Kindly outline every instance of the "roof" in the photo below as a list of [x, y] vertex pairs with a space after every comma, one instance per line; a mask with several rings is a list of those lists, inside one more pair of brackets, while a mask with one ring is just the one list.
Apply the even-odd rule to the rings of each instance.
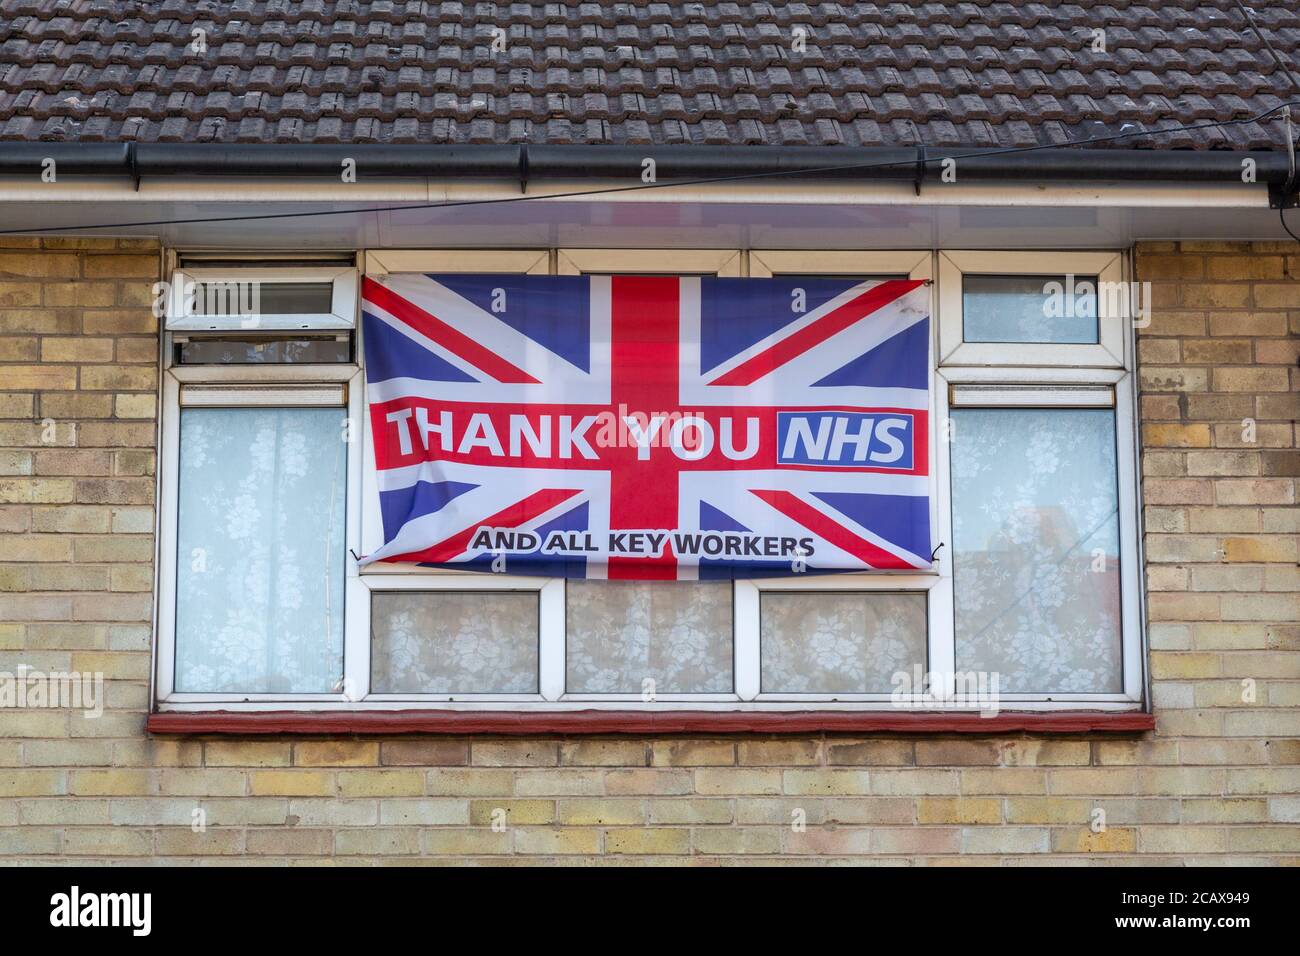
[[[869, 3], [489, 3], [364, 0], [196, 0], [0, 0], [0, 140], [276, 143], [436, 143], [809, 145], [1002, 147], [1044, 145], [1163, 126], [1249, 117], [1299, 96], [1231, 0]], [[1124, 147], [1278, 149], [1284, 141], [1277, 122], [1124, 140]], [[1300, 6], [1293, 0], [1250, 0], [1255, 22], [1288, 64], [1300, 65]], [[1104, 30], [1105, 52], [1097, 51], [1097, 29]]]

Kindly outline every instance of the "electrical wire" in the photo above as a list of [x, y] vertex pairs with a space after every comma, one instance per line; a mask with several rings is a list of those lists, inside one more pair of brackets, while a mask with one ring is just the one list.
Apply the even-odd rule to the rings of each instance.
[[[1269, 52], [1276, 63], [1279, 71], [1290, 81], [1293, 87], [1300, 91], [1300, 79], [1292, 68], [1284, 61], [1280, 55], [1257, 25], [1248, 7], [1240, 0], [1235, 0], [1236, 5], [1242, 14], [1249, 28]], [[1288, 197], [1283, 196], [1279, 206], [1279, 220], [1284, 231], [1293, 239], [1300, 243], [1300, 237], [1290, 229], [1285, 217], [1286, 201]], [[1294, 145], [1289, 143], [1288, 149], [1294, 150]], [[1287, 127], [1290, 136], [1290, 123]]]
[[1296, 233], [1292, 231], [1287, 222], [1285, 216], [1285, 207], [1279, 204], [1279, 218], [1282, 227], [1291, 238], [1300, 243], [1300, 237]]
[[1290, 66], [1286, 64], [1268, 39], [1258, 27], [1248, 7], [1240, 0], [1235, 0], [1235, 4], [1242, 14], [1249, 28], [1255, 35], [1272, 56], [1280, 72], [1289, 79], [1295, 90], [1300, 91], [1300, 80]]
[[[1280, 104], [1253, 116], [1233, 120], [1213, 121], [1103, 136], [1057, 144], [1041, 144], [1024, 147], [1012, 147], [961, 154], [945, 154], [920, 160], [911, 159], [879, 163], [858, 163], [760, 172], [599, 188], [557, 193], [437, 202], [274, 213], [129, 221], [42, 227], [37, 231], [44, 233], [163, 226], [311, 218], [329, 216], [458, 208], [541, 201], [553, 201], [658, 189], [708, 185], [842, 171], [927, 166], [952, 160], [973, 159], [1028, 153], [1049, 149], [1073, 149], [1146, 136], [1155, 136], [1258, 123], [1290, 107], [1300, 107], [1300, 100]], [[30, 234], [32, 227], [0, 230], [0, 235]], [[653, 146], [646, 151], [653, 154]]]

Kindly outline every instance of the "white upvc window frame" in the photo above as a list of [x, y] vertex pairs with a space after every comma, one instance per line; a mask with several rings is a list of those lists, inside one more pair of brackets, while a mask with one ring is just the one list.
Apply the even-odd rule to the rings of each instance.
[[[1099, 282], [1124, 282], [1128, 276], [1124, 257], [1118, 252], [939, 252], [938, 261], [940, 359], [935, 374], [936, 422], [949, 422], [953, 407], [1062, 408], [1097, 407], [1114, 408], [1120, 573], [1122, 693], [1000, 694], [1001, 700], [1019, 709], [1080, 708], [1103, 710], [1137, 710], [1143, 704], [1145, 681], [1138, 506], [1136, 407], [1133, 336], [1129, 313], [1098, 318], [1100, 344], [1084, 343], [966, 343], [962, 341], [961, 291], [964, 269], [976, 274], [1023, 275], [1097, 275]], [[951, 442], [940, 441], [935, 465], [939, 486], [935, 494], [943, 503], [945, 542], [951, 542]], [[953, 658], [957, 660], [955, 627], [951, 619]], [[988, 348], [1004, 350], [996, 365]]]
[[[338, 407], [341, 427], [345, 419], [352, 435], [363, 406], [361, 372], [354, 364], [333, 365], [221, 366], [171, 366], [163, 370], [159, 453], [158, 590], [155, 636], [154, 698], [162, 707], [176, 709], [208, 709], [213, 704], [236, 704], [254, 709], [268, 709], [268, 705], [322, 705], [346, 703], [348, 670], [347, 590], [345, 577], [344, 638], [344, 678], [338, 693], [310, 694], [260, 693], [187, 693], [175, 692], [176, 608], [181, 412], [184, 407]], [[347, 449], [345, 502], [346, 542], [350, 553], [344, 557], [345, 570], [356, 565], [351, 553], [360, 539], [362, 462], [359, 441], [351, 440]]]
[[[360, 570], [356, 558], [382, 545], [377, 482], [369, 462], [373, 445], [360, 365], [199, 367], [171, 367], [171, 341], [165, 340], [160, 458], [159, 583], [155, 698], [165, 710], [262, 709], [345, 710], [437, 709], [500, 711], [613, 710], [885, 710], [891, 707], [889, 690], [860, 694], [762, 694], [760, 685], [759, 604], [763, 591], [859, 591], [924, 592], [927, 596], [927, 670], [950, 678], [955, 666], [951, 548], [938, 548], [934, 571], [923, 573], [868, 573], [733, 581], [733, 694], [663, 695], [648, 703], [638, 695], [566, 695], [564, 580], [507, 576], [381, 563]], [[328, 695], [174, 694], [170, 678], [174, 666], [175, 566], [180, 395], [186, 383], [240, 387], [249, 400], [271, 406], [283, 386], [315, 391], [317, 401], [339, 384], [347, 387], [347, 417], [360, 424], [348, 456], [344, 671], [341, 693]], [[1025, 386], [1040, 386], [1031, 396], [1042, 404], [1068, 404], [1070, 388], [1104, 386], [1113, 389], [1118, 448], [1124, 651], [1124, 694], [1002, 697], [1022, 710], [1134, 710], [1141, 706], [1143, 683], [1131, 333], [1125, 323], [1119, 361], [1096, 355], [1097, 345], [1011, 345], [1015, 360], [996, 365], [974, 362], [967, 342], [951, 346], [953, 297], [951, 286], [956, 285], [956, 333], [960, 336], [960, 263], [982, 270], [991, 260], [928, 251], [844, 252], [619, 249], [518, 250], [379, 250], [362, 254], [363, 274], [378, 277], [390, 272], [572, 274], [587, 272], [644, 273], [709, 273], [732, 276], [888, 274], [936, 280], [932, 288], [931, 398], [932, 537], [943, 546], [952, 541], [949, 448], [943, 437], [949, 415], [951, 387], [980, 387], [988, 401], [1013, 401], [1030, 396]], [[370, 694], [371, 593], [394, 590], [534, 591], [539, 597], [539, 693], [532, 695]], [[977, 253], [1003, 257], [999, 274], [1103, 274], [1096, 256], [1122, 261], [1118, 253]], [[364, 363], [361, 325], [357, 322], [356, 362]], [[1067, 362], [1061, 348], [1077, 350], [1078, 360]]]
[[[172, 331], [208, 332], [215, 331], [247, 332], [252, 331], [323, 331], [352, 329], [355, 325], [358, 282], [358, 270], [351, 266], [324, 266], [302, 267], [271, 266], [258, 263], [247, 266], [184, 266], [174, 270], [167, 292], [165, 329]], [[332, 287], [331, 307], [329, 313], [269, 313], [256, 315], [252, 321], [237, 315], [209, 314], [192, 310], [190, 292], [195, 284], [278, 284], [329, 281]]]
[[963, 280], [966, 275], [1056, 276], [1097, 277], [1098, 287], [1119, 288], [1124, 278], [1123, 257], [1120, 252], [966, 251], [939, 251], [938, 257], [939, 364], [1000, 367], [1131, 368], [1127, 360], [1127, 335], [1130, 299], [1124, 294], [1116, 309], [1104, 309], [1110, 298], [1099, 294], [1097, 301], [1098, 343], [1006, 343], [968, 342], [964, 340]]

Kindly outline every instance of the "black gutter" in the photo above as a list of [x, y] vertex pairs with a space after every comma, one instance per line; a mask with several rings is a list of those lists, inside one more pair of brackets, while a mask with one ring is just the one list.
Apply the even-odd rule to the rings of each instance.
[[1285, 152], [1255, 152], [1053, 148], [1018, 151], [981, 149], [730, 146], [436, 145], [346, 144], [241, 144], [0, 142], [0, 175], [40, 176], [46, 160], [53, 158], [58, 174], [129, 177], [135, 180], [172, 176], [340, 177], [345, 159], [355, 161], [357, 181], [372, 177], [407, 177], [503, 179], [522, 184], [551, 179], [642, 179], [645, 159], [654, 159], [656, 181], [755, 176], [799, 180], [939, 182], [945, 160], [956, 156], [958, 181], [994, 181], [1242, 183], [1246, 160], [1253, 160], [1255, 181], [1279, 192], [1292, 173]]

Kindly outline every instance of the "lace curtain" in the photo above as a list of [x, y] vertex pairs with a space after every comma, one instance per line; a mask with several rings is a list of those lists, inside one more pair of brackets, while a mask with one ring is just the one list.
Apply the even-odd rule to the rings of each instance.
[[342, 428], [343, 410], [335, 408], [185, 408], [181, 412], [180, 431], [175, 688], [179, 692], [329, 693], [342, 675], [346, 449]]
[[1122, 691], [1118, 517], [1114, 411], [1107, 409], [1000, 409], [955, 409], [951, 450], [953, 515], [956, 663], [959, 670], [998, 671], [1002, 693], [1115, 692]]
[[372, 594], [372, 692], [382, 693], [469, 694], [473, 693], [532, 694], [539, 692], [539, 608], [537, 592], [454, 591], [377, 591]]
[[841, 592], [831, 593], [767, 591], [760, 596], [761, 685], [763, 693], [891, 693], [891, 675], [904, 670], [910, 675], [915, 664], [925, 665], [927, 658], [926, 595], [879, 592]]
[[730, 582], [658, 582], [569, 580], [566, 586], [568, 648], [567, 688], [570, 693], [643, 693], [645, 680], [653, 680], [654, 694], [725, 693], [732, 692], [732, 588]]

